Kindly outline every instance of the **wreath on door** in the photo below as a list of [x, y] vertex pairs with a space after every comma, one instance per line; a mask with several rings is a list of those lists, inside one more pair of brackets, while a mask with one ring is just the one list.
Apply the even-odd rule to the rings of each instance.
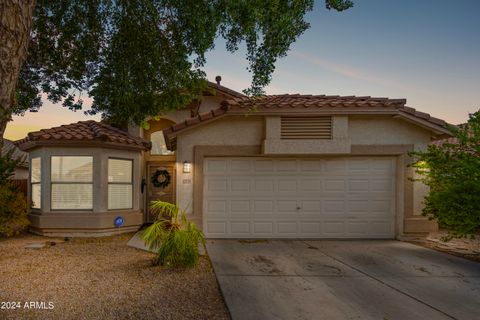
[[152, 175], [151, 180], [152, 184], [156, 187], [160, 188], [164, 188], [168, 186], [169, 185], [171, 181], [171, 177], [168, 171], [166, 170], [156, 170], [154, 174]]

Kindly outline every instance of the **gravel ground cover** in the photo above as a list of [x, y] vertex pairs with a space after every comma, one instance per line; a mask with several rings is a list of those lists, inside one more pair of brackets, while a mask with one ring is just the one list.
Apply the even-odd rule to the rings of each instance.
[[[179, 270], [151, 265], [153, 254], [125, 246], [132, 234], [102, 238], [75, 239], [65, 242], [33, 235], [26, 235], [16, 238], [0, 240], [0, 319], [166, 319], [231, 319], [220, 292], [209, 260], [204, 255], [196, 268]], [[25, 249], [28, 244], [55, 240], [59, 241], [54, 245], [48, 245], [40, 249]], [[20, 303], [20, 308], [5, 310], [6, 302]]]

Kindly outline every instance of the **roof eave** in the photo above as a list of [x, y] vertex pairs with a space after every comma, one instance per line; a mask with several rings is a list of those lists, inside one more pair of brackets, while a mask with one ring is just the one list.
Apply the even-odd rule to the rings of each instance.
[[446, 128], [439, 125], [434, 124], [428, 121], [421, 119], [417, 117], [413, 116], [400, 112], [397, 113], [397, 114], [393, 116], [394, 118], [401, 119], [410, 123], [415, 124], [434, 133], [438, 135], [445, 135], [452, 136], [452, 133]]
[[42, 140], [40, 141], [29, 141], [22, 144], [18, 147], [23, 151], [29, 151], [36, 148], [45, 147], [56, 147], [77, 148], [82, 147], [86, 148], [91, 147], [101, 148], [102, 147], [115, 149], [145, 151], [150, 150], [151, 146], [149, 147], [142, 145], [132, 145], [115, 142], [92, 140], [76, 140], [72, 141], [52, 140]]

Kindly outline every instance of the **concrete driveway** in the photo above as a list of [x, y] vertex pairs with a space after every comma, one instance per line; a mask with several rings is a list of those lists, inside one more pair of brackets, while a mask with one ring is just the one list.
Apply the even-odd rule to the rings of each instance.
[[240, 240], [207, 240], [207, 249], [225, 300], [233, 319], [399, 319], [403, 320], [416, 319], [480, 319], [480, 264], [414, 245], [397, 241], [370, 240], [366, 241], [313, 241], [291, 240], [258, 241]]

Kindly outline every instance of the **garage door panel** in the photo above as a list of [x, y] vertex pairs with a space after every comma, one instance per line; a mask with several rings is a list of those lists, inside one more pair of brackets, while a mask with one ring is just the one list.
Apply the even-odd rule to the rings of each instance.
[[252, 170], [252, 163], [250, 159], [232, 159], [230, 163], [230, 171], [233, 173], [244, 173], [251, 172]]
[[277, 229], [277, 233], [280, 234], [289, 234], [296, 235], [298, 232], [298, 226], [297, 222], [278, 222], [276, 223]]
[[281, 172], [297, 172], [298, 168], [298, 161], [296, 160], [280, 160], [276, 161], [276, 171]]
[[254, 221], [253, 224], [253, 232], [254, 234], [263, 235], [273, 235], [274, 225], [274, 223], [273, 222], [263, 221]]
[[231, 234], [242, 235], [249, 235], [251, 232], [251, 225], [250, 221], [231, 221], [230, 224], [230, 232]]
[[327, 220], [322, 223], [322, 233], [328, 237], [343, 237], [345, 234], [345, 221], [339, 220]]
[[346, 179], [338, 179], [326, 178], [324, 184], [325, 185], [324, 190], [328, 192], [345, 192], [346, 190]]
[[250, 214], [251, 210], [251, 201], [249, 200], [230, 200], [230, 212], [234, 214]]
[[317, 173], [322, 171], [322, 164], [321, 160], [299, 160], [300, 164], [300, 171], [303, 172], [309, 173], [313, 172], [317, 172]]
[[280, 213], [285, 213], [290, 214], [296, 211], [297, 209], [298, 204], [297, 200], [278, 200], [277, 202], [276, 200], [277, 207], [277, 211]]
[[318, 192], [322, 191], [322, 180], [313, 178], [305, 178], [300, 181], [300, 186], [299, 191], [304, 192]]
[[395, 163], [393, 158], [370, 158], [280, 159], [246, 158], [206, 158], [204, 169], [204, 230], [207, 237], [230, 238], [389, 238], [394, 237], [395, 205]]
[[371, 184], [370, 191], [376, 191], [389, 192], [393, 190], [393, 186], [392, 181], [391, 179], [371, 179]]
[[366, 235], [370, 233], [369, 231], [370, 223], [366, 221], [349, 221], [347, 224], [347, 233], [349, 234], [353, 234], [362, 235], [360, 234]]
[[227, 161], [229, 160], [223, 159], [210, 159], [206, 165], [205, 170], [206, 173], [225, 173], [227, 170]]
[[250, 192], [251, 190], [251, 181], [250, 179], [232, 178], [230, 180], [231, 191], [236, 192]]
[[359, 172], [357, 171], [364, 172], [369, 172], [370, 170], [370, 165], [371, 161], [368, 159], [348, 159], [347, 162], [348, 172]]
[[321, 223], [317, 221], [304, 221], [299, 223], [300, 227], [299, 233], [308, 236], [308, 235], [313, 236], [319, 236], [317, 235], [321, 233]]
[[255, 179], [254, 186], [254, 190], [252, 190], [256, 193], [261, 192], [266, 192], [270, 194], [275, 191], [274, 186], [274, 180], [272, 179]]
[[274, 161], [272, 160], [260, 159], [262, 160], [254, 160], [253, 164], [255, 173], [256, 172], [274, 172]]
[[346, 163], [344, 159], [326, 159], [328, 160], [324, 160], [324, 166], [325, 170], [324, 171], [331, 173], [345, 173], [346, 169]]
[[278, 179], [277, 182], [278, 188], [278, 192], [296, 192], [297, 190], [297, 180], [295, 179]]
[[207, 183], [207, 191], [208, 193], [212, 192], [216, 192], [220, 191], [227, 192], [228, 190], [227, 185], [228, 187], [228, 181], [227, 179], [211, 178], [213, 179], [209, 179]]

